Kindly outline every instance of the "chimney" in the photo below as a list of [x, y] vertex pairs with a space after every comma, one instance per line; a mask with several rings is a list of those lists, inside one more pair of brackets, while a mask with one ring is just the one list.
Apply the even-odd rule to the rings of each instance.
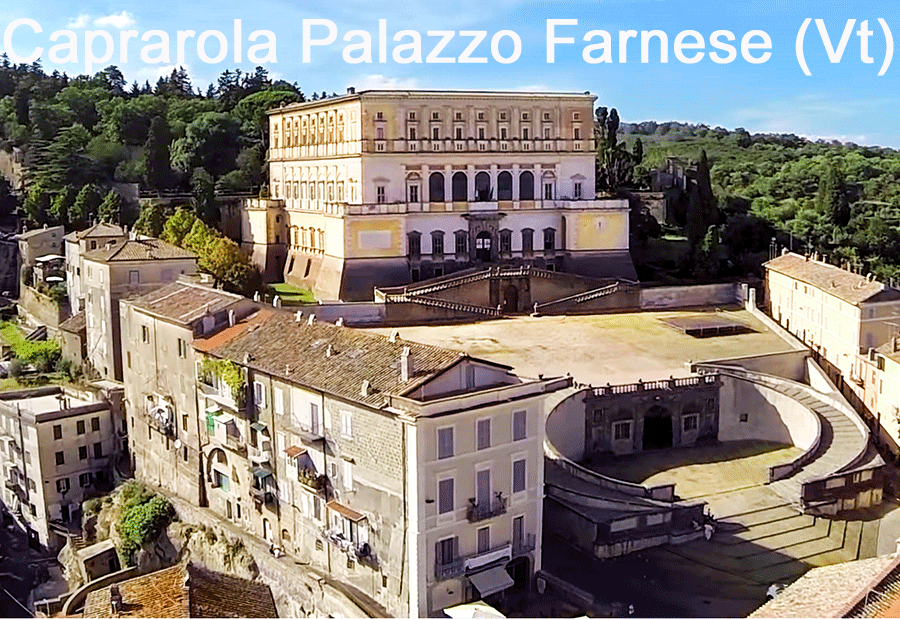
[[356, 93], [355, 88], [356, 87], [351, 86], [349, 87], [347, 87], [347, 94], [352, 95]]
[[396, 343], [397, 341], [400, 337], [399, 331], [393, 330], [395, 331], [392, 331], [389, 337], [389, 342], [392, 343]]
[[252, 356], [249, 352], [244, 354], [244, 365], [249, 365], [253, 358]]
[[404, 383], [409, 381], [414, 371], [413, 366], [413, 362], [411, 356], [411, 351], [409, 347], [404, 347], [401, 356], [400, 363], [401, 375], [401, 379]]
[[328, 344], [326, 351], [326, 357], [331, 357], [335, 354], [334, 349], [332, 344]]
[[344, 319], [345, 318], [342, 317], [338, 318], [335, 324], [338, 327], [342, 327], [344, 324]]
[[295, 315], [295, 321], [299, 323], [300, 322], [302, 322], [303, 316], [303, 312], [299, 310], [298, 310]]
[[313, 325], [315, 321], [315, 314], [310, 314], [307, 321], [307, 325]]
[[367, 380], [363, 380], [360, 394], [363, 398], [371, 395], [372, 391], [371, 383]]
[[118, 585], [112, 584], [110, 587], [110, 602], [112, 614], [116, 615], [122, 611], [123, 601]]
[[230, 327], [236, 326], [235, 325], [236, 321], [236, 317], [235, 312], [233, 309], [229, 309], [228, 312], [228, 323]]

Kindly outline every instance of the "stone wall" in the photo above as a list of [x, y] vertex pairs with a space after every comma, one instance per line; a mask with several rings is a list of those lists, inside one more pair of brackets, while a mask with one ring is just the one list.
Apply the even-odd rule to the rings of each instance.
[[69, 318], [68, 302], [58, 305], [49, 297], [28, 286], [22, 285], [19, 301], [19, 308], [20, 314], [24, 313], [29, 322], [42, 324], [55, 331], [59, 329], [59, 324]]
[[689, 286], [674, 286], [647, 288], [641, 289], [640, 302], [641, 309], [666, 309], [684, 307], [719, 306], [740, 304], [744, 302], [741, 283], [736, 282], [731, 283], [709, 284]]

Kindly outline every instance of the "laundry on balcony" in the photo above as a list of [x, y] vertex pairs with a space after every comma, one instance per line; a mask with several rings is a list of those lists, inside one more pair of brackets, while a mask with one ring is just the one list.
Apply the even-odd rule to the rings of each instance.
[[472, 574], [468, 574], [468, 578], [471, 583], [478, 591], [483, 599], [493, 594], [504, 590], [513, 586], [515, 583], [503, 567], [494, 567], [484, 571]]

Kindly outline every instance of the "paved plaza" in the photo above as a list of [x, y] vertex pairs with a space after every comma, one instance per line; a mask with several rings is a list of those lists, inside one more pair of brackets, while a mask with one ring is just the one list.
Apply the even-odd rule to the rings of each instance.
[[547, 376], [571, 374], [579, 382], [594, 384], [619, 383], [687, 376], [689, 372], [685, 366], [688, 361], [708, 360], [791, 350], [789, 345], [746, 311], [738, 309], [720, 313], [746, 324], [757, 332], [697, 339], [663, 322], [667, 319], [699, 315], [697, 311], [643, 312], [586, 316], [536, 317], [520, 317], [462, 325], [388, 328], [375, 330], [386, 335], [397, 329], [402, 338], [464, 351], [474, 356], [509, 365], [519, 374], [534, 377], [540, 374]]

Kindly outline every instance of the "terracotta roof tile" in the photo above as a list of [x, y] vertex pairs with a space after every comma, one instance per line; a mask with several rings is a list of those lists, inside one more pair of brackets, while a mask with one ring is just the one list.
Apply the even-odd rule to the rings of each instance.
[[128, 301], [133, 306], [183, 324], [190, 324], [207, 313], [214, 313], [227, 307], [243, 299], [241, 296], [208, 287], [185, 282], [174, 282], [161, 287], [149, 293]]
[[766, 268], [814, 286], [838, 298], [855, 305], [865, 302], [900, 300], [900, 290], [889, 287], [884, 284], [835, 266], [792, 253], [787, 253], [765, 263]]
[[[248, 366], [284, 380], [321, 390], [338, 397], [376, 407], [382, 405], [387, 394], [404, 395], [461, 361], [466, 356], [460, 352], [398, 339], [393, 342], [384, 336], [322, 322], [308, 323], [306, 317], [299, 322], [292, 313], [270, 311], [268, 316], [262, 311], [207, 340], [195, 340], [195, 349]], [[400, 365], [401, 354], [408, 347], [411, 353], [414, 374], [406, 381], [402, 380]], [[365, 396], [362, 392], [363, 381], [368, 381], [370, 387]], [[250, 354], [249, 364], [244, 362]]]
[[193, 253], [187, 250], [154, 238], [144, 238], [140, 239], [130, 239], [114, 245], [86, 252], [83, 257], [89, 260], [101, 262], [146, 261], [153, 260], [189, 259], [197, 257]]
[[265, 584], [214, 572], [189, 564], [178, 565], [118, 583], [124, 606], [119, 613], [113, 614], [110, 599], [110, 586], [89, 593], [85, 601], [84, 616], [101, 618], [112, 617], [128, 618], [161, 617], [183, 618], [190, 617], [278, 617], [271, 590]]
[[69, 318], [59, 325], [60, 329], [73, 333], [77, 333], [86, 329], [86, 315], [84, 311], [80, 311]]

